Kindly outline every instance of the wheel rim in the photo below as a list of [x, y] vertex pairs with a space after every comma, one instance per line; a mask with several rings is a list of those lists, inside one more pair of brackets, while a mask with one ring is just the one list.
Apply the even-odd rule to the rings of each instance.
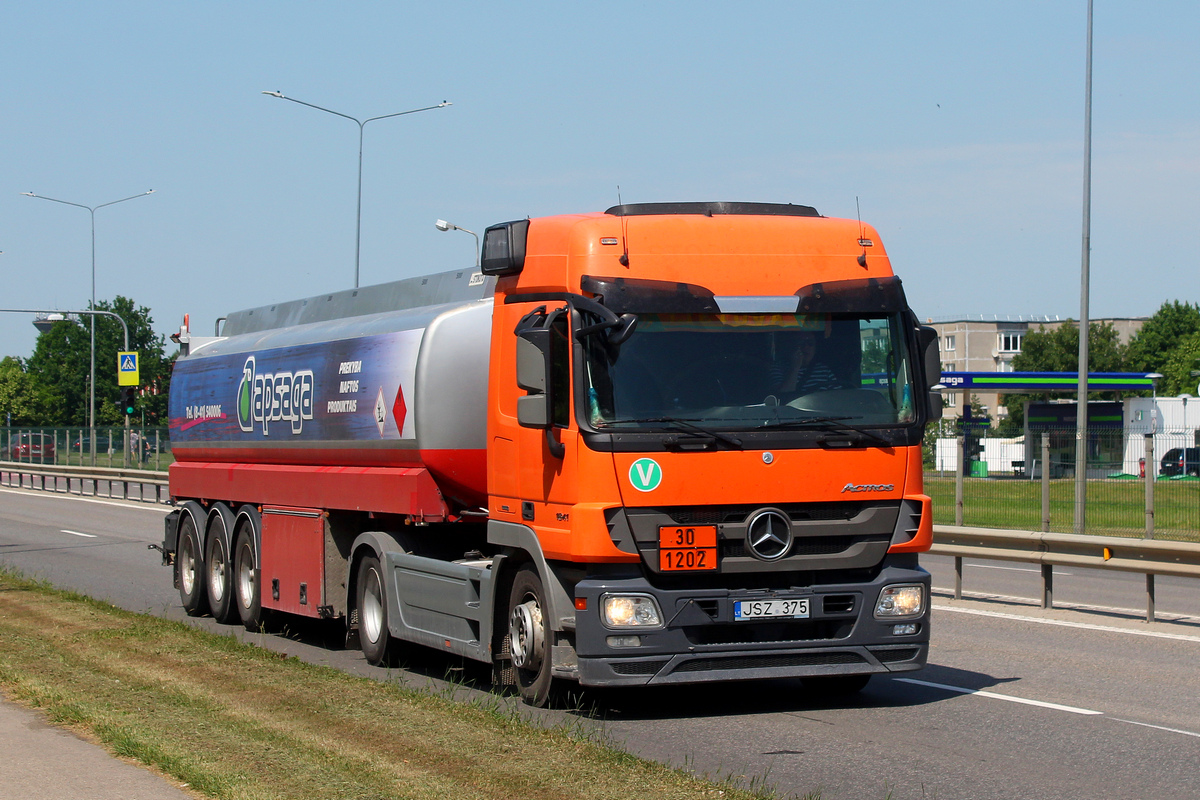
[[520, 669], [536, 670], [540, 667], [544, 637], [543, 616], [536, 597], [529, 599], [513, 608], [509, 621], [510, 649], [513, 664]]
[[237, 567], [237, 576], [239, 591], [239, 600], [244, 609], [248, 610], [252, 607], [255, 590], [255, 585], [252, 549], [248, 542], [241, 546]]
[[219, 600], [226, 596], [227, 586], [227, 575], [228, 565], [223, 542], [219, 538], [214, 542], [209, 564], [209, 583], [213, 597]]
[[180, 583], [184, 593], [189, 596], [194, 593], [196, 582], [196, 560], [193, 542], [191, 535], [185, 535], [181, 543], [179, 555], [180, 571]]
[[362, 606], [360, 610], [360, 623], [362, 630], [370, 642], [378, 642], [382, 634], [384, 622], [384, 611], [381, 588], [378, 573], [371, 568], [365, 577]]

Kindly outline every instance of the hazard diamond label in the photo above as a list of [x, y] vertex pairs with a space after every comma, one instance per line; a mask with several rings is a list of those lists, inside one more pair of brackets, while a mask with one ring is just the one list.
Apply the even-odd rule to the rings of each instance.
[[399, 434], [403, 438], [403, 430], [407, 412], [405, 400], [404, 400], [402, 387], [398, 387], [396, 397], [392, 407], [392, 411]]
[[374, 408], [374, 415], [381, 438], [384, 434], [384, 429], [386, 418], [386, 407], [381, 387], [378, 392], [377, 399]]

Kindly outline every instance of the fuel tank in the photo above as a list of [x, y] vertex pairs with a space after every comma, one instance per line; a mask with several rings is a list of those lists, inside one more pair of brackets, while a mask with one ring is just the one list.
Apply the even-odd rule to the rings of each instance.
[[198, 345], [175, 363], [169, 399], [169, 427], [173, 450], [179, 462], [294, 465], [320, 467], [425, 467], [444, 495], [461, 505], [483, 505], [486, 500], [486, 407], [493, 278], [470, 270], [448, 272], [230, 313], [219, 337]]

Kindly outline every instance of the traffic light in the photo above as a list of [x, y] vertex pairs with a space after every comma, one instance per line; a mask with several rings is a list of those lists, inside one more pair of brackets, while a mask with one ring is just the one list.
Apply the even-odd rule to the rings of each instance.
[[121, 388], [121, 398], [120, 405], [121, 413], [128, 415], [132, 415], [136, 412], [135, 403], [137, 392], [137, 387], [127, 386]]

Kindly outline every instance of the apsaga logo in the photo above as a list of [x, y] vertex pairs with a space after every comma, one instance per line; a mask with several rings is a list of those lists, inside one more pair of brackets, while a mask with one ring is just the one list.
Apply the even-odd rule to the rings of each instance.
[[292, 434], [302, 433], [303, 421], [313, 418], [314, 377], [311, 370], [262, 374], [256, 373], [254, 356], [249, 356], [243, 366], [243, 376], [238, 388], [237, 407], [239, 426], [243, 431], [252, 432], [255, 428], [255, 423], [259, 423], [264, 436], [269, 435], [270, 422], [289, 422]]

